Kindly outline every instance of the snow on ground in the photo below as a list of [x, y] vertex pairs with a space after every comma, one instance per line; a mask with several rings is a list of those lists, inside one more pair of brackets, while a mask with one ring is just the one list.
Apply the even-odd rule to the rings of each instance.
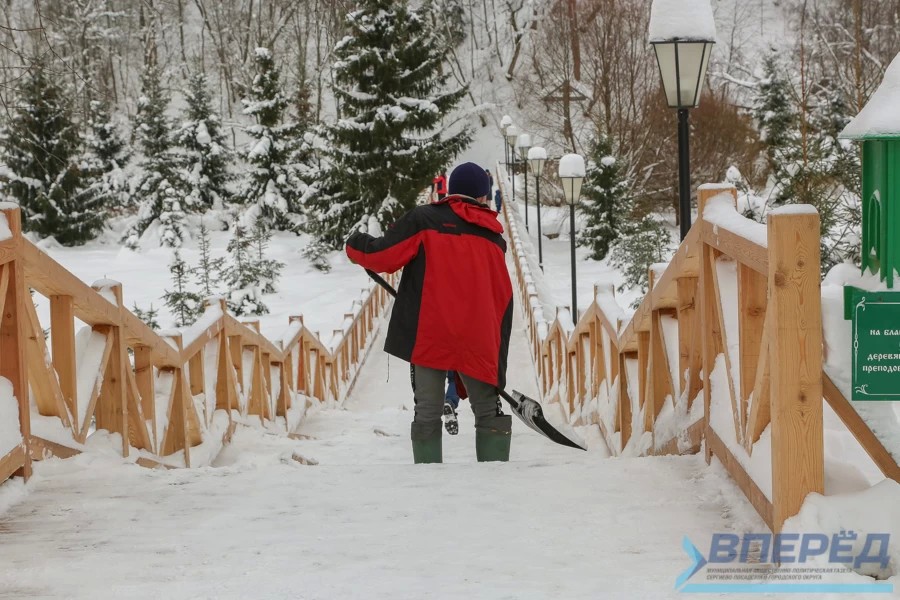
[[[275, 232], [266, 257], [286, 264], [278, 282], [278, 293], [262, 296], [271, 313], [259, 317], [263, 334], [272, 339], [279, 339], [287, 327], [289, 315], [303, 314], [309, 330], [322, 332], [322, 339], [329, 339], [332, 331], [343, 321], [343, 314], [350, 311], [352, 301], [358, 298], [362, 289], [372, 284], [362, 269], [351, 264], [341, 252], [330, 255], [332, 271], [326, 274], [316, 270], [300, 253], [309, 240], [305, 237], [283, 232]], [[110, 279], [122, 282], [125, 306], [132, 310], [135, 302], [145, 310], [152, 306], [160, 309], [159, 323], [164, 330], [170, 328], [174, 321], [161, 300], [165, 290], [173, 288], [168, 268], [172, 255], [172, 249], [160, 247], [131, 251], [115, 241], [118, 235], [111, 231], [107, 237], [81, 247], [65, 248], [51, 242], [37, 244], [55, 260], [88, 284], [100, 279]], [[211, 231], [213, 257], [225, 256], [230, 233], [225, 231]], [[199, 255], [196, 240], [187, 240], [180, 254], [189, 265], [196, 266]], [[45, 326], [49, 326], [49, 301], [36, 297], [40, 319]], [[206, 225], [213, 230], [214, 223], [210, 221]]]
[[[608, 460], [599, 437], [588, 438], [592, 451], [582, 452], [556, 446], [516, 423], [509, 464], [475, 464], [473, 422], [465, 400], [460, 411], [461, 433], [456, 437], [444, 436], [445, 465], [412, 465], [408, 435], [412, 401], [407, 365], [380, 352], [378, 340], [352, 396], [341, 409], [314, 408], [300, 431], [310, 439], [294, 440], [243, 427], [213, 467], [171, 471], [149, 470], [123, 464], [109, 456], [88, 455], [39, 463], [25, 495], [17, 481], [0, 487], [0, 501], [17, 502], [0, 519], [0, 597], [85, 598], [500, 598], [677, 598], [673, 581], [690, 563], [680, 545], [685, 534], [702, 548], [714, 531], [762, 530], [750, 507], [719, 467], [708, 468], [701, 457]], [[533, 395], [535, 381], [521, 322], [517, 320], [510, 360], [512, 386]]]

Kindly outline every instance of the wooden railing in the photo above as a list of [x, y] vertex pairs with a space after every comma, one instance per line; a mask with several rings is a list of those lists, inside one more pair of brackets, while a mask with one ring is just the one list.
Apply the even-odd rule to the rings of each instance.
[[[819, 215], [810, 207], [790, 207], [770, 213], [766, 226], [744, 218], [736, 211], [736, 190], [730, 185], [710, 185], [699, 188], [699, 218], [668, 265], [654, 265], [649, 269], [650, 290], [630, 319], [615, 301], [613, 287], [595, 287], [593, 303], [573, 321], [567, 307], [556, 308], [552, 322], [543, 316], [553, 300], [539, 297], [540, 274], [534, 271], [518, 217], [503, 201], [518, 287], [544, 401], [560, 403], [574, 425], [598, 425], [612, 454], [637, 456], [705, 452], [708, 462], [714, 456], [725, 466], [769, 527], [778, 532], [785, 519], [797, 513], [808, 493], [824, 491], [823, 397], [887, 477], [900, 481], [900, 467], [823, 371]], [[500, 170], [497, 178], [506, 201], [505, 174]]]
[[[22, 236], [18, 207], [5, 204], [0, 211], [0, 375], [12, 384], [21, 436], [11, 450], [0, 447], [0, 483], [13, 474], [30, 475], [31, 462], [51, 455], [66, 457], [80, 452], [91, 434], [101, 430], [120, 437], [121, 454], [145, 466], [179, 467], [210, 463], [238, 425], [253, 420], [289, 433], [295, 429], [304, 413], [308, 399], [340, 401], [350, 391], [380, 316], [391, 300], [377, 285], [364, 289], [327, 345], [305, 326], [302, 316], [290, 317], [284, 337], [276, 343], [261, 335], [258, 321], [241, 322], [227, 313], [224, 300], [212, 298], [199, 322], [182, 331], [158, 334], [123, 306], [121, 284], [104, 280], [89, 287]], [[30, 291], [46, 297], [50, 306], [49, 348]], [[10, 418], [9, 408], [4, 412], [3, 384], [0, 380], [0, 420]], [[87, 325], [76, 333], [77, 322]]]

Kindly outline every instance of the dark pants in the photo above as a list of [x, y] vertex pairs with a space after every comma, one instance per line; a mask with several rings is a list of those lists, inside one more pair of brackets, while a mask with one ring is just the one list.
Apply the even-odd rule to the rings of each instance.
[[[425, 439], [441, 434], [443, 409], [445, 397], [445, 384], [448, 372], [415, 365], [415, 414], [411, 429], [412, 439]], [[500, 417], [498, 392], [496, 387], [461, 374], [462, 383], [466, 386], [470, 403], [475, 419], [475, 428], [500, 429], [509, 430], [509, 416]]]
[[445, 395], [445, 403], [449, 403], [455, 411], [460, 403], [460, 398], [457, 391], [456, 382], [456, 375], [455, 371], [447, 371], [447, 387]]

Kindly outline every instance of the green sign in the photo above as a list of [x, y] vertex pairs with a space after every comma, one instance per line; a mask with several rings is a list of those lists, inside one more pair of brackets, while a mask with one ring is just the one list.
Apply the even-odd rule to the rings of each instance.
[[852, 357], [852, 401], [875, 401], [900, 400], [900, 292], [873, 292], [857, 289], [852, 289], [852, 334], [853, 338]]

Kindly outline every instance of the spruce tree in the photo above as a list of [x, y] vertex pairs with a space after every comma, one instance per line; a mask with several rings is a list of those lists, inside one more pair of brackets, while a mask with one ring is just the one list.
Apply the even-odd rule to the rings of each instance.
[[158, 319], [159, 309], [154, 309], [152, 302], [147, 310], [143, 309], [134, 303], [132, 311], [135, 315], [152, 329], [156, 330], [160, 329], [160, 326], [157, 319]]
[[93, 187], [89, 174], [83, 172], [79, 163], [82, 141], [70, 110], [70, 102], [65, 91], [47, 71], [47, 65], [37, 60], [25, 77], [17, 103], [17, 108], [2, 135], [3, 159], [8, 171], [4, 194], [8, 199], [21, 205], [24, 218], [24, 228], [41, 236], [54, 236], [62, 245], [79, 245], [95, 237], [103, 228], [107, 198]]
[[135, 134], [143, 154], [140, 165], [142, 171], [135, 186], [139, 202], [137, 221], [126, 234], [126, 244], [135, 249], [139, 244], [140, 237], [148, 227], [155, 222], [160, 226], [160, 238], [164, 246], [179, 247], [184, 239], [184, 214], [182, 206], [182, 191], [178, 189], [177, 157], [172, 148], [172, 126], [165, 114], [168, 104], [168, 97], [162, 86], [160, 69], [154, 62], [148, 61], [141, 76], [142, 89], [134, 124]]
[[200, 295], [188, 290], [189, 280], [192, 271], [176, 249], [170, 264], [170, 272], [173, 286], [173, 290], [165, 290], [163, 298], [166, 306], [172, 311], [176, 321], [176, 326], [183, 327], [193, 324], [203, 311], [203, 303]]
[[229, 180], [228, 165], [231, 155], [226, 143], [220, 117], [213, 109], [206, 76], [203, 72], [196, 72], [188, 78], [185, 97], [186, 105], [182, 119], [174, 134], [174, 142], [178, 147], [180, 186], [184, 193], [184, 209], [195, 212], [222, 205], [229, 197], [228, 187]]
[[665, 225], [652, 215], [648, 215], [636, 224], [628, 226], [619, 241], [613, 246], [610, 256], [610, 264], [622, 271], [624, 279], [619, 288], [620, 292], [632, 287], [639, 287], [645, 295], [649, 287], [648, 271], [651, 264], [669, 261], [672, 255], [672, 237]]
[[796, 138], [797, 116], [791, 96], [791, 86], [785, 75], [776, 52], [772, 50], [764, 57], [763, 68], [763, 78], [758, 85], [754, 114], [766, 145], [767, 155], [771, 169], [778, 171], [779, 167], [778, 163], [780, 154], [793, 145]]
[[595, 260], [603, 260], [609, 252], [612, 244], [619, 238], [623, 226], [631, 216], [631, 203], [627, 180], [624, 175], [622, 165], [614, 154], [612, 143], [607, 136], [601, 135], [594, 144], [591, 153], [591, 163], [582, 193], [583, 200], [578, 209], [587, 216], [586, 224], [581, 233], [579, 244], [591, 247], [591, 258]]
[[272, 54], [267, 48], [257, 48], [255, 53], [256, 73], [248, 98], [244, 99], [244, 114], [253, 118], [256, 123], [246, 128], [251, 140], [246, 158], [251, 166], [237, 197], [239, 203], [256, 208], [258, 215], [271, 225], [282, 228], [290, 228], [299, 209], [298, 199], [306, 185], [299, 177], [293, 164], [292, 155], [298, 134], [296, 124], [284, 121], [284, 115], [289, 103], [280, 80], [280, 70], [276, 65]]
[[207, 298], [215, 294], [221, 278], [224, 266], [224, 259], [220, 257], [213, 258], [211, 252], [211, 242], [208, 228], [201, 222], [199, 230], [199, 236], [198, 245], [200, 253], [199, 262], [194, 274], [201, 289], [205, 297]]
[[414, 207], [418, 193], [430, 184], [432, 178], [469, 144], [473, 135], [468, 127], [450, 135], [442, 123], [466, 93], [466, 88], [446, 89], [451, 70], [443, 68], [448, 46], [434, 42], [439, 37], [426, 16], [411, 8], [405, 0], [361, 0], [359, 9], [347, 15], [348, 35], [335, 47], [334, 88], [341, 117], [326, 129], [329, 163], [324, 190], [310, 203], [309, 230], [334, 248], [340, 247], [350, 229], [374, 215], [383, 226], [390, 225], [401, 215]]
[[269, 313], [268, 309], [262, 301], [260, 287], [260, 275], [256, 268], [256, 262], [253, 255], [253, 241], [241, 224], [235, 222], [233, 226], [233, 235], [227, 247], [232, 263], [225, 269], [225, 283], [228, 289], [228, 307], [235, 315], [261, 315]]
[[90, 102], [86, 136], [84, 142], [85, 148], [84, 169], [90, 178], [97, 193], [107, 198], [109, 209], [122, 207], [129, 203], [127, 179], [124, 169], [130, 158], [130, 153], [126, 142], [112, 117], [109, 102], [96, 100]]
[[277, 291], [276, 283], [285, 264], [266, 257], [270, 241], [272, 237], [272, 232], [260, 219], [255, 224], [251, 238], [251, 242], [254, 255], [253, 269], [258, 275], [258, 280], [262, 288], [263, 293], [273, 293]]

